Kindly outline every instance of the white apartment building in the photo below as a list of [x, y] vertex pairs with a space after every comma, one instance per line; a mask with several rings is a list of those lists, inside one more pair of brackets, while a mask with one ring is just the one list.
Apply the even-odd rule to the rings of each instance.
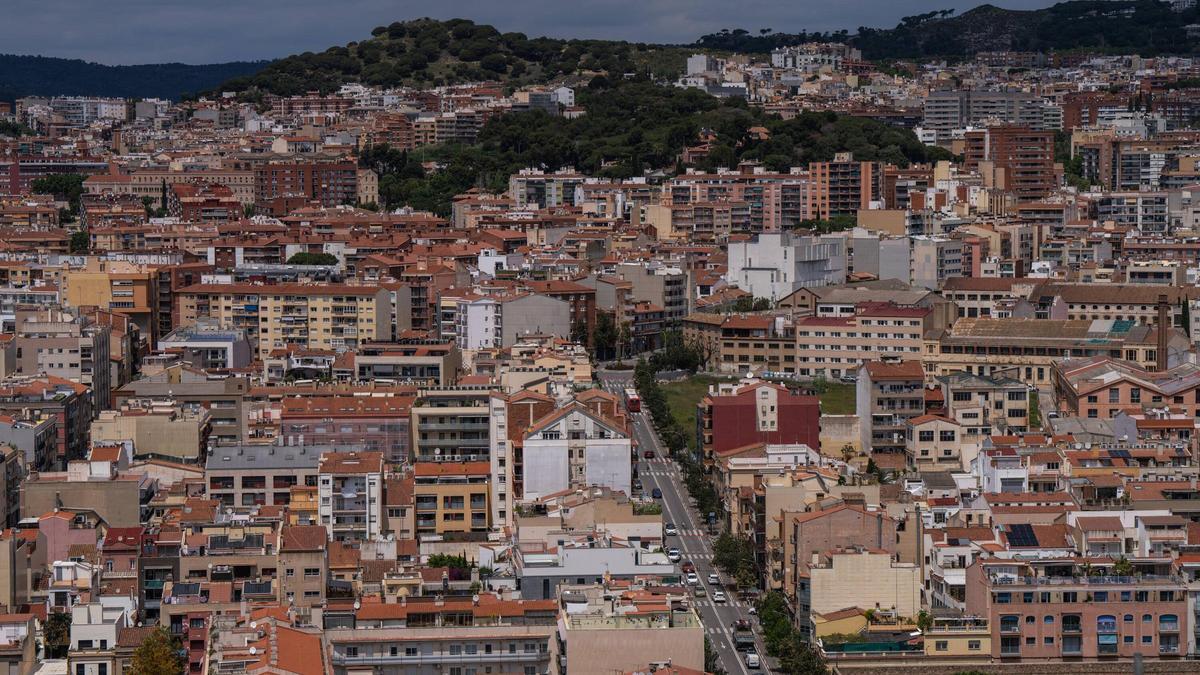
[[746, 241], [729, 242], [728, 280], [752, 295], [776, 301], [801, 288], [843, 284], [846, 279], [846, 257], [844, 240], [840, 237], [799, 236], [784, 232], [763, 232]]

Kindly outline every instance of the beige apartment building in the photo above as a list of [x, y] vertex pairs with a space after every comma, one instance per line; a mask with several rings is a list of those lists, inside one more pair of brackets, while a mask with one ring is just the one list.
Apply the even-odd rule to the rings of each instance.
[[156, 402], [135, 400], [125, 402], [120, 410], [103, 410], [92, 424], [91, 435], [93, 443], [106, 442], [133, 441], [135, 455], [143, 456], [147, 455], [188, 462], [197, 462], [204, 456], [211, 427], [211, 416], [207, 409], [196, 404], [181, 406], [172, 402]]
[[166, 207], [165, 200], [172, 184], [187, 183], [200, 185], [219, 184], [230, 188], [235, 198], [243, 205], [253, 205], [255, 196], [255, 178], [254, 171], [226, 169], [206, 169], [181, 171], [161, 170], [148, 170], [136, 171], [130, 174], [101, 174], [88, 177], [84, 183], [85, 194], [126, 194], [154, 199], [156, 207]]
[[854, 375], [860, 365], [869, 361], [919, 359], [925, 332], [933, 316], [932, 309], [920, 307], [903, 307], [888, 303], [863, 302], [855, 306], [854, 314], [849, 316], [813, 316], [796, 319], [795, 328], [797, 372], [802, 376], [832, 379]]
[[282, 284], [266, 286], [247, 283], [193, 285], [180, 290], [180, 321], [182, 325], [192, 325], [202, 318], [211, 317], [223, 326], [247, 331], [257, 338], [254, 345], [256, 357], [261, 358], [273, 350], [293, 346], [303, 349], [355, 348], [360, 344], [390, 337], [391, 310], [389, 295], [385, 288], [375, 286]]
[[89, 256], [83, 268], [66, 270], [63, 274], [63, 303], [72, 307], [92, 306], [126, 316], [138, 326], [140, 334], [156, 341], [158, 334], [158, 272], [156, 268], [122, 261], [112, 261]]
[[922, 578], [920, 565], [908, 562], [897, 562], [893, 553], [863, 548], [856, 550], [841, 550], [820, 555], [818, 561], [809, 568], [811, 583], [811, 612], [823, 614], [850, 607], [895, 612], [898, 616], [915, 617], [921, 608], [921, 592]]
[[961, 451], [961, 425], [951, 419], [934, 415], [923, 415], [906, 420], [905, 443], [908, 466], [920, 471], [962, 471]]

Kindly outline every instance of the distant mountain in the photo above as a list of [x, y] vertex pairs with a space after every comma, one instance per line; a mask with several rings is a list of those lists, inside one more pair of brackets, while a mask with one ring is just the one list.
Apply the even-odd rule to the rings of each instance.
[[1184, 26], [1200, 22], [1200, 10], [1194, 8], [1175, 13], [1167, 3], [1156, 0], [1075, 0], [1039, 10], [1026, 11], [1010, 10], [986, 4], [956, 16], [953, 10], [944, 10], [906, 17], [893, 29], [858, 28], [856, 36], [845, 31], [833, 33], [776, 33], [769, 31], [726, 30], [701, 37], [696, 43], [698, 47], [749, 53], [764, 53], [781, 46], [796, 44], [811, 40], [849, 42], [861, 49], [865, 58], [874, 60], [964, 57], [983, 51], [1052, 51], [1082, 50], [1115, 53], [1135, 53], [1147, 56], [1162, 54], [1200, 54], [1200, 40], [1188, 37]]
[[619, 41], [531, 38], [520, 32], [501, 33], [494, 27], [462, 19], [441, 21], [425, 18], [376, 27], [368, 39], [316, 53], [307, 52], [274, 61], [259, 72], [225, 82], [217, 89], [291, 95], [311, 90], [330, 91], [349, 81], [382, 86], [430, 86], [488, 80], [517, 84], [542, 82], [561, 75], [587, 74], [602, 71], [612, 74], [642, 72], [672, 77], [682, 72], [686, 57], [694, 50], [689, 47], [647, 45]]
[[268, 62], [233, 62], [204, 65], [191, 65], [176, 63], [123, 66], [110, 66], [73, 59], [0, 54], [0, 101], [28, 95], [81, 95], [135, 98], [161, 98], [178, 99], [184, 94], [207, 90], [230, 78], [251, 74], [262, 69]]

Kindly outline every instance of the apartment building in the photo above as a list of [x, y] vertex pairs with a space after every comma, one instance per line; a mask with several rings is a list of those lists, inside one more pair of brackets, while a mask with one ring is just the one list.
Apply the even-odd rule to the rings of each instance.
[[263, 161], [246, 162], [254, 174], [255, 205], [265, 214], [282, 216], [287, 214], [280, 206], [294, 199], [304, 205], [315, 201], [326, 207], [355, 203], [358, 196], [358, 168], [355, 162], [332, 159], [310, 160], [299, 160], [280, 157]]
[[373, 381], [383, 379], [410, 382], [428, 386], [452, 386], [456, 382], [461, 362], [461, 353], [455, 342], [418, 338], [407, 338], [392, 342], [371, 342], [361, 344], [354, 356], [355, 378], [360, 381]]
[[137, 474], [119, 471], [115, 462], [105, 461], [75, 460], [68, 463], [65, 471], [30, 474], [21, 486], [21, 513], [39, 515], [53, 512], [57, 508], [76, 509], [93, 512], [113, 527], [135, 527], [144, 522], [149, 502], [157, 489], [157, 481], [145, 474]]
[[485, 533], [491, 529], [490, 510], [491, 489], [490, 484], [491, 467], [487, 461], [468, 462], [419, 462], [414, 465], [412, 490], [415, 519], [415, 534], [430, 535]]
[[315, 444], [293, 446], [255, 445], [219, 446], [207, 457], [205, 465], [206, 493], [209, 499], [218, 501], [221, 505], [242, 510], [264, 505], [283, 506], [290, 503], [292, 488], [298, 486], [317, 487], [319, 460], [323, 453], [338, 451], [332, 447]]
[[124, 385], [114, 392], [114, 405], [119, 407], [132, 400], [166, 401], [186, 407], [197, 405], [208, 410], [211, 428], [210, 437], [215, 444], [239, 443], [246, 436], [244, 402], [249, 389], [246, 377], [213, 375], [187, 366], [177, 364], [168, 367], [157, 373], [147, 375]]
[[815, 449], [820, 447], [820, 415], [819, 402], [814, 396], [800, 395], [780, 385], [764, 382], [752, 382], [747, 384], [727, 385], [715, 385], [699, 402], [696, 413], [697, 435], [706, 462], [713, 462], [716, 457], [734, 449], [757, 443], [784, 444], [803, 444]]
[[900, 361], [891, 363], [879, 361], [869, 361], [858, 367], [856, 387], [856, 412], [860, 421], [861, 447], [873, 453], [890, 454], [903, 456], [906, 451], [905, 435], [908, 421], [925, 414], [924, 371], [919, 361]]
[[767, 298], [773, 302], [779, 300], [801, 288], [828, 286], [846, 283], [846, 256], [844, 240], [837, 237], [809, 236], [796, 235], [789, 231], [760, 233], [742, 241], [730, 241], [728, 248], [728, 281], [757, 298]]
[[88, 436], [91, 422], [96, 410], [91, 389], [84, 385], [52, 376], [38, 377], [10, 377], [0, 381], [0, 413], [15, 419], [51, 418], [55, 435], [55, 450], [51, 463], [54, 468], [64, 468], [67, 461], [87, 456], [89, 448]]
[[961, 425], [965, 441], [979, 441], [994, 434], [1004, 435], [1019, 434], [1029, 431], [1029, 419], [1030, 399], [1035, 395], [1024, 381], [1014, 378], [977, 375], [964, 371], [936, 377], [935, 383], [942, 391], [946, 416]]
[[532, 500], [572, 489], [598, 486], [632, 495], [632, 439], [623, 422], [594, 411], [585, 404], [575, 401], [536, 422], [523, 433], [524, 498]]
[[51, 470], [57, 466], [58, 458], [58, 440], [56, 419], [51, 416], [35, 412], [31, 412], [21, 418], [8, 414], [0, 415], [0, 444], [10, 448], [20, 455], [19, 466], [32, 471], [42, 471]]
[[1107, 320], [1136, 322], [1142, 324], [1156, 324], [1158, 319], [1158, 303], [1161, 295], [1165, 297], [1171, 325], [1179, 325], [1182, 320], [1182, 303], [1200, 299], [1200, 288], [1192, 286], [1166, 286], [1155, 284], [1082, 283], [1048, 282], [1035, 287], [1027, 297], [1033, 306], [1035, 318], [1082, 320]]
[[1168, 192], [1129, 192], [1105, 193], [1094, 201], [1095, 217], [1102, 223], [1111, 222], [1119, 226], [1135, 227], [1143, 233], [1164, 235], [1168, 233], [1170, 224], [1168, 205]]
[[319, 512], [320, 522], [327, 530], [331, 539], [342, 541], [371, 540], [384, 532], [384, 458], [381, 452], [326, 452], [321, 455], [318, 467]]
[[211, 416], [207, 409], [197, 404], [184, 406], [165, 401], [161, 402], [128, 400], [119, 408], [101, 411], [91, 426], [91, 439], [93, 444], [100, 442], [132, 442], [135, 456], [153, 457], [190, 463], [197, 463], [206, 455], [211, 428]]
[[[672, 667], [693, 669], [698, 672], [704, 669], [704, 628], [694, 607], [678, 611], [671, 609], [669, 594], [648, 589], [631, 589], [627, 592], [614, 592], [604, 586], [597, 584], [586, 586], [567, 586], [560, 589], [559, 602], [561, 609], [560, 618], [563, 628], [562, 641], [566, 673], [597, 673], [610, 670], [617, 672], [638, 672], [650, 663], [669, 662]], [[624, 611], [633, 603], [641, 604], [644, 594], [649, 594], [646, 611]]]
[[827, 219], [834, 216], [855, 215], [860, 210], [870, 209], [873, 202], [879, 202], [882, 197], [882, 168], [879, 162], [855, 161], [852, 153], [836, 153], [832, 162], [809, 162], [810, 192], [809, 206], [810, 218]]
[[1044, 128], [1046, 118], [1045, 109], [1048, 104], [1035, 94], [1019, 92], [968, 90], [947, 90], [931, 91], [924, 101], [924, 117], [922, 128], [936, 132], [938, 140], [949, 139], [953, 131], [984, 124], [991, 120], [999, 120], [1005, 123], [1039, 129]]
[[155, 268], [118, 260], [107, 260], [96, 257], [88, 257], [83, 268], [66, 270], [63, 276], [63, 302], [74, 308], [93, 306], [128, 317], [136, 324], [141, 335], [146, 336], [153, 342], [157, 339], [159, 327], [158, 306], [158, 274]]
[[1200, 368], [1193, 364], [1183, 363], [1164, 371], [1155, 371], [1134, 363], [1105, 356], [1064, 360], [1053, 364], [1052, 375], [1058, 409], [1067, 415], [1091, 418], [1110, 419], [1123, 412], [1140, 412], [1147, 409], [1168, 407], [1189, 417], [1200, 415]]
[[202, 318], [212, 318], [224, 327], [247, 331], [253, 339], [256, 357], [262, 358], [273, 350], [293, 346], [305, 349], [325, 349], [354, 348], [362, 342], [369, 342], [391, 335], [391, 306], [388, 292], [379, 286], [354, 286], [339, 284], [307, 285], [299, 284], [260, 285], [248, 283], [200, 284], [180, 289], [180, 323], [185, 326], [195, 324]]
[[968, 170], [981, 172], [984, 176], [984, 184], [1014, 194], [1021, 202], [1042, 199], [1056, 187], [1054, 168], [1054, 131], [1021, 126], [992, 126], [981, 130], [967, 131], [965, 137], [964, 167]]
[[244, 332], [224, 329], [210, 322], [202, 322], [191, 326], [181, 327], [165, 333], [158, 341], [158, 350], [180, 354], [180, 359], [195, 367], [207, 370], [221, 370], [245, 368], [250, 364], [252, 348]]
[[585, 176], [572, 170], [563, 170], [550, 173], [546, 173], [531, 169], [524, 169], [510, 176], [508, 194], [512, 196], [516, 209], [534, 208], [535, 209], [574, 205], [576, 188], [585, 182]]
[[494, 593], [480, 593], [478, 605], [470, 598], [405, 598], [396, 603], [366, 602], [343, 618], [340, 611], [331, 617], [327, 611], [324, 637], [334, 675], [349, 675], [363, 670], [388, 669], [418, 675], [434, 675], [443, 671], [443, 664], [460, 664], [453, 668], [474, 668], [481, 673], [491, 668], [494, 673], [530, 673], [549, 675], [559, 672], [558, 605], [554, 600], [518, 600], [502, 599]]
[[[630, 302], [644, 302], [661, 308], [663, 321], [668, 325], [673, 325], [684, 317], [690, 311], [691, 301], [689, 292], [690, 282], [690, 275], [686, 269], [655, 261], [648, 263], [621, 263], [615, 266], [615, 275], [630, 284], [628, 295]], [[624, 309], [633, 310], [632, 304]], [[625, 319], [632, 320], [632, 314]], [[597, 296], [599, 304], [599, 288]]]
[[886, 303], [862, 302], [855, 306], [855, 314], [847, 317], [833, 317], [813, 316], [795, 319], [797, 372], [802, 376], [836, 379], [853, 375], [862, 364], [869, 361], [915, 359], [920, 358], [926, 330], [931, 326], [935, 315], [931, 309], [919, 307], [903, 307]]
[[962, 427], [957, 421], [941, 416], [925, 414], [905, 420], [905, 441], [907, 460], [907, 466], [919, 472], [928, 471], [958, 471], [962, 469], [961, 444]]
[[389, 395], [376, 396], [337, 395], [294, 397], [286, 398], [279, 403], [279, 435], [286, 445], [304, 445], [319, 444], [342, 447], [360, 447], [365, 450], [382, 452], [389, 463], [402, 463], [409, 460], [411, 433], [409, 416], [414, 399], [411, 395]]
[[[1054, 364], [1061, 360], [1102, 356], [1128, 360], [1145, 367], [1157, 367], [1159, 363], [1157, 330], [1150, 326], [1136, 324], [1130, 321], [1101, 320], [978, 319], [962, 318], [949, 329], [925, 341], [924, 361], [930, 375], [945, 375], [961, 371], [982, 375], [1014, 377], [1036, 385], [1051, 385]], [[1168, 335], [1168, 364], [1178, 363], [1180, 355], [1188, 350], [1190, 343], [1181, 331], [1171, 328]]]
[[966, 570], [966, 611], [989, 620], [991, 657], [1007, 661], [1039, 661], [1076, 658], [1091, 659], [1110, 657], [1129, 659], [1139, 654], [1144, 660], [1175, 659], [1185, 654], [1192, 618], [1189, 608], [1187, 584], [1179, 577], [1170, 573], [1170, 563], [1152, 561], [1135, 576], [1118, 576], [1110, 565], [1098, 567], [1099, 574], [1083, 574], [1075, 561], [1050, 559], [1033, 561], [1009, 560], [978, 560]]
[[412, 432], [410, 462], [463, 461], [481, 461], [489, 457], [489, 389], [483, 388], [456, 387], [458, 388], [420, 390], [417, 400], [410, 411], [410, 425]]
[[111, 407], [114, 368], [111, 362], [110, 329], [85, 316], [74, 315], [61, 310], [46, 309], [42, 310], [19, 310], [15, 313], [13, 345], [16, 351], [16, 373], [28, 375], [44, 374], [90, 386], [97, 409]]
[[811, 584], [810, 599], [810, 611], [819, 614], [828, 614], [850, 606], [894, 613], [902, 617], [914, 617], [921, 609], [921, 566], [911, 562], [899, 562], [891, 552], [871, 550], [866, 547], [851, 547], [815, 554], [817, 560], [808, 569]]

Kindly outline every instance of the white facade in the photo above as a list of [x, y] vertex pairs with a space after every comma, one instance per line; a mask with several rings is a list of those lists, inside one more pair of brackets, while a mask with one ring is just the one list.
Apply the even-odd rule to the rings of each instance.
[[841, 284], [846, 281], [846, 257], [844, 240], [840, 237], [794, 236], [789, 232], [765, 232], [748, 241], [730, 242], [728, 249], [728, 280], [754, 296], [776, 301], [799, 289]]
[[562, 409], [551, 421], [540, 424], [523, 442], [524, 474], [524, 497], [533, 499], [579, 487], [601, 486], [631, 494], [632, 482], [631, 440], [625, 431], [593, 414], [582, 405], [575, 404]]
[[331, 538], [342, 540], [373, 539], [382, 535], [384, 524], [383, 497], [382, 493], [383, 473], [368, 471], [357, 475], [319, 474], [319, 523], [325, 526]]
[[501, 309], [499, 304], [493, 298], [476, 298], [476, 299], [459, 300], [457, 318], [458, 328], [457, 333], [458, 347], [463, 350], [476, 350], [500, 346], [501, 339], [500, 326]]

